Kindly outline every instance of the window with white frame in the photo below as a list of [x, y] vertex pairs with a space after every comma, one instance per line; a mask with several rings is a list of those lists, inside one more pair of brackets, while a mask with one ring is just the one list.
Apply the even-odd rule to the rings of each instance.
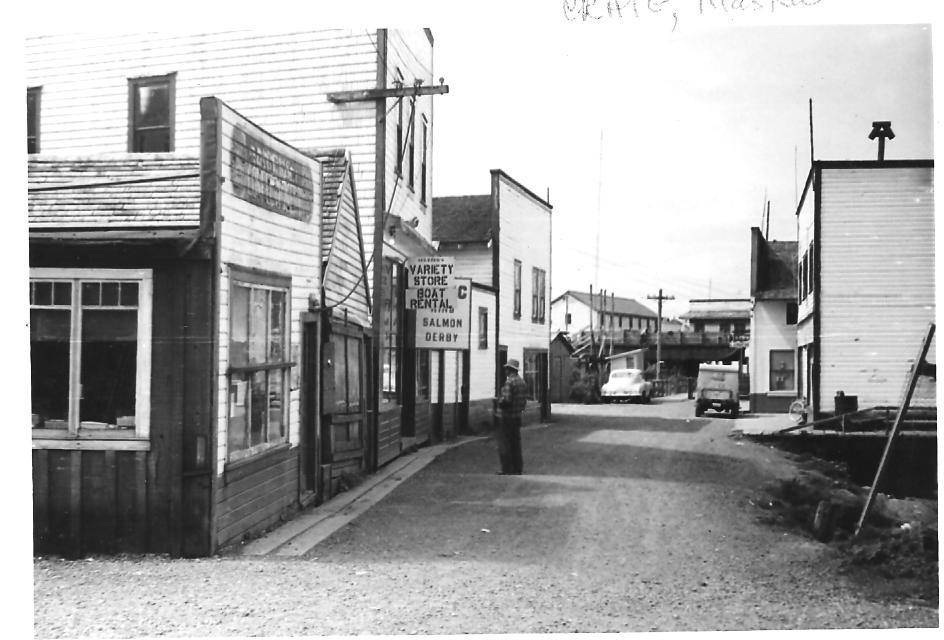
[[793, 391], [795, 388], [795, 352], [792, 350], [772, 350], [769, 352], [770, 360], [770, 391]]
[[233, 460], [245, 458], [287, 439], [287, 413], [289, 376], [293, 363], [289, 361], [289, 305], [290, 282], [288, 278], [251, 273], [233, 270], [230, 291], [230, 337], [228, 383], [228, 459]]
[[30, 333], [32, 425], [34, 438], [82, 438], [120, 439], [147, 438], [149, 434], [152, 270], [146, 269], [57, 269], [35, 268], [30, 270]]
[[520, 319], [521, 315], [521, 298], [522, 276], [522, 264], [520, 260], [515, 259], [513, 263], [513, 319]]

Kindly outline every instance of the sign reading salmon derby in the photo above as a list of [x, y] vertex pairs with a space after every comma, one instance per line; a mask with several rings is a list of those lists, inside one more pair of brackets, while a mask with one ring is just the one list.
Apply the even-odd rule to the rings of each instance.
[[406, 309], [416, 311], [415, 336], [415, 347], [422, 348], [456, 350], [468, 349], [470, 342], [471, 304], [471, 280], [453, 277], [454, 259], [441, 256], [412, 258], [406, 265]]

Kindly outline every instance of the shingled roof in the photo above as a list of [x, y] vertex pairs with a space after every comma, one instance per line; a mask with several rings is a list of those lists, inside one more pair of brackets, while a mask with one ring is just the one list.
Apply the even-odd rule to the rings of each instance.
[[[640, 303], [634, 299], [615, 296], [611, 298], [608, 294], [606, 298], [606, 312], [648, 318], [658, 318], [657, 313]], [[586, 292], [567, 290], [551, 302], [555, 302], [565, 296], [570, 296], [590, 307], [591, 303], [590, 294]], [[596, 294], [593, 301], [593, 305], [598, 308], [601, 306], [600, 297]]]
[[477, 196], [459, 196], [437, 197], [433, 199], [433, 227], [432, 238], [437, 241], [444, 242], [484, 242], [491, 238], [491, 195], [479, 195]]
[[72, 228], [135, 228], [200, 226], [200, 194], [199, 160], [195, 158], [166, 158], [151, 156], [124, 156], [119, 158], [29, 158], [28, 163], [28, 224], [31, 229]]

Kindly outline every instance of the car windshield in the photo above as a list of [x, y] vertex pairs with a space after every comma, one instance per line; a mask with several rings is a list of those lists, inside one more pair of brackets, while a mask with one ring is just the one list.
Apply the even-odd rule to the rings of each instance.
[[641, 378], [639, 370], [618, 370], [612, 372], [610, 375], [610, 381], [617, 381], [637, 382]]

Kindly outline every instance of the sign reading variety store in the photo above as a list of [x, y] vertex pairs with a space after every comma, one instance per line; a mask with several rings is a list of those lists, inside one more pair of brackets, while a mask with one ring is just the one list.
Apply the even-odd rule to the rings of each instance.
[[471, 280], [453, 277], [454, 259], [440, 256], [412, 258], [406, 265], [406, 309], [416, 311], [415, 336], [415, 347], [422, 348], [456, 350], [468, 349], [470, 344], [471, 304]]

